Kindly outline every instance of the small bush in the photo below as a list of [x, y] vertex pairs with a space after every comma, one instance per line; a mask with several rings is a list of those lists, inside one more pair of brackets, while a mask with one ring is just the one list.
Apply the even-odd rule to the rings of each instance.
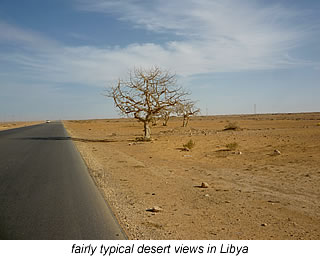
[[239, 146], [238, 143], [234, 142], [232, 143], [226, 144], [226, 148], [231, 151], [232, 151], [236, 150]]
[[183, 144], [183, 147], [189, 149], [190, 151], [193, 147], [194, 149], [195, 143], [191, 138], [186, 144]]
[[240, 129], [240, 128], [237, 123], [238, 122], [230, 122], [225, 126], [224, 131], [231, 130], [236, 130]]

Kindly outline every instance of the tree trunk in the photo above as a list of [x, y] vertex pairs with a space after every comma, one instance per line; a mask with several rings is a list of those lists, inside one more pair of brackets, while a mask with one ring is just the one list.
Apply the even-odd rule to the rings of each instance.
[[168, 121], [170, 117], [170, 116], [166, 114], [164, 117], [164, 119], [163, 126], [167, 126]]
[[144, 140], [149, 141], [151, 138], [151, 130], [149, 124], [149, 122], [148, 121], [144, 121]]
[[157, 124], [158, 119], [153, 117], [152, 120], [152, 126], [156, 126]]
[[185, 124], [185, 127], [188, 125], [189, 119], [191, 117], [187, 116]]
[[186, 127], [188, 122], [187, 121], [187, 117], [185, 114], [183, 117], [183, 123], [182, 127]]

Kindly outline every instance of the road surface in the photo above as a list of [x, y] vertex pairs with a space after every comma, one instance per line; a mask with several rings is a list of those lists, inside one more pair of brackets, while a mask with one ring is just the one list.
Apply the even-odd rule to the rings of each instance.
[[92, 239], [98, 240], [111, 239], [126, 239], [125, 235], [118, 224], [110, 209], [95, 186], [79, 153], [64, 128], [62, 122], [52, 122], [50, 123], [3, 131], [0, 131], [0, 239], [69, 239], [73, 240]]

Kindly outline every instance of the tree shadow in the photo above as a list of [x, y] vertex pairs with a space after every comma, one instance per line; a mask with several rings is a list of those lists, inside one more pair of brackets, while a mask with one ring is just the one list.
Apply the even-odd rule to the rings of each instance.
[[43, 141], [56, 141], [71, 140], [71, 137], [22, 137], [20, 138], [15, 138], [13, 139], [22, 140], [34, 140], [38, 141], [36, 140]]
[[92, 139], [76, 138], [71, 138], [72, 141], [87, 142], [102, 142], [106, 143], [113, 142], [118, 142], [117, 140], [105, 139]]
[[14, 139], [24, 140], [28, 140], [45, 141], [65, 141], [69, 140], [83, 142], [106, 142], [104, 143], [111, 142], [117, 142], [116, 140], [104, 139], [89, 139], [81, 138], [65, 137], [53, 136], [55, 137], [30, 137], [16, 138]]
[[177, 150], [181, 152], [186, 151], [184, 152], [188, 152], [192, 150], [184, 147], [179, 147], [174, 149]]
[[231, 150], [227, 148], [223, 148], [225, 149], [219, 149], [214, 152], [219, 152], [217, 153], [222, 152], [230, 152]]

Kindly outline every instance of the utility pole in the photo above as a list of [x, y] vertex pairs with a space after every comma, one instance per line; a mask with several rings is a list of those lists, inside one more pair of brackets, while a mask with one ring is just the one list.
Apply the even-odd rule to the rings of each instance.
[[254, 104], [254, 114], [258, 113], [256, 111], [256, 104]]

